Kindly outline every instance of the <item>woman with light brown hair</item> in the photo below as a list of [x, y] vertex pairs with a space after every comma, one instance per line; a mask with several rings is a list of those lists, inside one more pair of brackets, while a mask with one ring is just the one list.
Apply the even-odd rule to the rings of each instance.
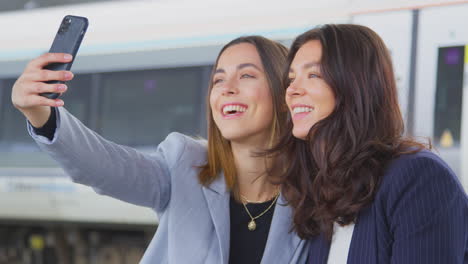
[[282, 184], [282, 192], [289, 203], [294, 209], [294, 229], [301, 238], [310, 240], [309, 263], [323, 264], [328, 263], [341, 264], [394, 263], [403, 264], [468, 263], [468, 199], [456, 176], [448, 166], [424, 145], [404, 136], [404, 125], [399, 106], [394, 74], [388, 50], [379, 36], [369, 28], [357, 25], [342, 24], [338, 25], [325, 25], [306, 32], [296, 38], [291, 47], [284, 79], [287, 106], [289, 111], [288, 124], [278, 143], [269, 154], [280, 158], [271, 169], [276, 181]]
[[44, 70], [43, 66], [55, 62], [66, 62], [72, 59], [62, 54], [46, 54], [30, 62], [13, 87], [12, 102], [29, 120], [28, 130], [42, 150], [51, 155], [65, 170], [75, 182], [91, 186], [99, 193], [135, 204], [152, 208], [159, 215], [159, 227], [143, 258], [141, 263], [230, 263], [302, 263], [305, 259], [305, 243], [290, 231], [292, 217], [290, 208], [285, 205], [278, 185], [270, 182], [265, 173], [267, 165], [275, 161], [253, 155], [276, 142], [284, 123], [285, 113], [280, 111], [284, 96], [280, 76], [286, 61], [287, 49], [280, 44], [258, 36], [235, 38], [220, 51], [214, 67], [208, 94], [208, 142], [172, 132], [158, 147], [157, 151], [150, 155], [106, 140], [86, 127], [62, 107], [64, 103], [61, 99], [51, 100], [38, 95], [45, 92], [64, 92], [67, 86], [43, 83], [50, 80], [71, 80], [72, 74], [68, 72], [55, 72]]

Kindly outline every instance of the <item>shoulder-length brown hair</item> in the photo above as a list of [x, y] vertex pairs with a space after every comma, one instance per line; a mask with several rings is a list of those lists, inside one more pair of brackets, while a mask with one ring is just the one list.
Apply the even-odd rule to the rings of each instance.
[[[293, 43], [288, 56], [288, 68], [300, 48], [306, 43], [313, 40], [320, 41], [322, 46], [321, 71], [324, 80], [334, 92], [336, 103], [334, 110], [329, 116], [318, 122], [310, 129], [307, 140], [296, 139], [292, 134], [292, 123], [289, 115], [287, 126], [278, 143], [269, 153], [281, 157], [281, 162], [277, 162], [270, 170], [279, 182], [283, 183], [282, 192], [294, 210], [293, 223], [295, 231], [303, 238], [310, 238], [322, 233], [331, 240], [334, 222], [344, 225], [354, 222], [361, 210], [372, 202], [382, 179], [384, 171], [390, 160], [404, 153], [416, 152], [426, 146], [403, 137], [404, 125], [398, 101], [397, 89], [390, 55], [381, 38], [372, 30], [363, 26], [347, 24], [339, 25], [326, 25], [313, 29], [298, 36]], [[288, 86], [288, 70], [283, 75], [283, 88]]]
[[246, 43], [253, 45], [256, 49], [258, 53], [264, 68], [270, 91], [273, 107], [273, 117], [272, 132], [270, 140], [274, 141], [280, 134], [282, 127], [280, 124], [284, 124], [286, 119], [286, 113], [284, 110], [284, 91], [281, 80], [282, 73], [286, 64], [286, 60], [288, 51], [286, 47], [279, 43], [260, 36], [244, 36], [233, 40], [224, 46], [219, 53], [211, 75], [207, 99], [208, 143], [208, 154], [207, 163], [202, 166], [198, 176], [201, 184], [207, 185], [216, 179], [221, 171], [223, 171], [228, 188], [232, 190], [236, 185], [236, 168], [230, 142], [223, 137], [214, 120], [209, 102], [210, 95], [213, 85], [213, 76], [218, 64], [219, 59], [226, 49], [237, 44]]

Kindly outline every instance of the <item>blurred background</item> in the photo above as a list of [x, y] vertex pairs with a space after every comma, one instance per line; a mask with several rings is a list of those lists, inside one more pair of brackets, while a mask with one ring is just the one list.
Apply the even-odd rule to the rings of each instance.
[[131, 205], [96, 194], [88, 187], [72, 183], [54, 161], [40, 152], [27, 133], [25, 118], [11, 106], [11, 88], [29, 60], [48, 51], [62, 18], [69, 14], [89, 17], [89, 27], [73, 67], [75, 78], [68, 85], [70, 90], [64, 97], [67, 109], [91, 128], [110, 140], [151, 152], [169, 132], [176, 131], [196, 136], [206, 137], [205, 100], [211, 69], [220, 48], [231, 39], [243, 35], [259, 34], [279, 41], [289, 46], [295, 36], [317, 25], [325, 23], [354, 23], [369, 26], [383, 38], [392, 54], [399, 92], [401, 108], [404, 115], [408, 135], [431, 139], [438, 154], [451, 166], [467, 189], [468, 182], [468, 1], [396, 0], [316, 0], [312, 1], [244, 0], [231, 1], [143, 0], [0, 0], [0, 263], [50, 264], [111, 264], [138, 263], [157, 227], [157, 217], [152, 210]]

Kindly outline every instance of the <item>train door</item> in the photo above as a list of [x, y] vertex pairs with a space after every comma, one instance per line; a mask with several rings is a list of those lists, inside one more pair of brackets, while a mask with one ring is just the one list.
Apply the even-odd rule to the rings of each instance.
[[465, 171], [461, 168], [465, 162], [462, 157], [463, 148], [461, 143], [467, 137], [462, 133], [463, 82], [464, 60], [465, 52], [464, 47], [468, 42], [468, 27], [466, 27], [466, 13], [468, 9], [468, 3], [448, 6], [423, 8], [419, 11], [418, 28], [418, 38], [416, 54], [416, 69], [414, 135], [431, 138], [437, 154], [448, 164], [462, 181], [468, 177]]
[[458, 160], [452, 165], [459, 176], [463, 175], [460, 167], [463, 163], [460, 158], [462, 153], [461, 142], [463, 137], [462, 131], [463, 89], [463, 80], [465, 60], [465, 46], [450, 46], [446, 47], [440, 47], [438, 50], [436, 88], [434, 114], [434, 118], [433, 137], [435, 145], [453, 160]]
[[462, 162], [461, 163], [461, 179], [464, 186], [465, 190], [468, 190], [468, 45], [465, 46], [464, 63], [464, 82], [462, 106], [461, 105], [462, 110], [461, 123], [461, 158]]

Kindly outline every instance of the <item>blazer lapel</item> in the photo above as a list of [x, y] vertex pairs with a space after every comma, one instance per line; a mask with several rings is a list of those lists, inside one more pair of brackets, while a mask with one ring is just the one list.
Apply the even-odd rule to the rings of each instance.
[[[360, 212], [354, 227], [352, 239], [349, 250], [348, 259], [347, 263], [351, 264], [358, 263], [385, 263], [390, 262], [389, 258], [378, 259], [377, 251], [372, 249], [377, 248], [378, 242], [376, 237], [374, 219], [373, 210], [372, 206], [364, 209]], [[391, 239], [390, 234], [384, 230], [380, 230], [379, 235], [381, 237], [387, 237], [389, 242]], [[390, 253], [390, 249], [391, 245], [386, 244], [386, 249]]]
[[230, 218], [229, 201], [230, 195], [225, 183], [224, 175], [222, 172], [217, 179], [208, 187], [203, 187], [203, 192], [205, 196], [208, 206], [209, 210], [215, 229], [221, 251], [222, 264], [227, 264], [229, 256], [230, 228]]
[[284, 198], [281, 194], [276, 205], [264, 253], [264, 256], [261, 263], [290, 263], [291, 260], [301, 241], [301, 239], [297, 236], [295, 232], [290, 232], [292, 225], [292, 211], [291, 207], [287, 206]]
[[326, 264], [327, 264], [329, 252], [330, 250], [330, 242], [325, 238], [326, 237], [322, 234], [310, 239], [309, 245], [310, 245], [308, 261], [307, 263]]

